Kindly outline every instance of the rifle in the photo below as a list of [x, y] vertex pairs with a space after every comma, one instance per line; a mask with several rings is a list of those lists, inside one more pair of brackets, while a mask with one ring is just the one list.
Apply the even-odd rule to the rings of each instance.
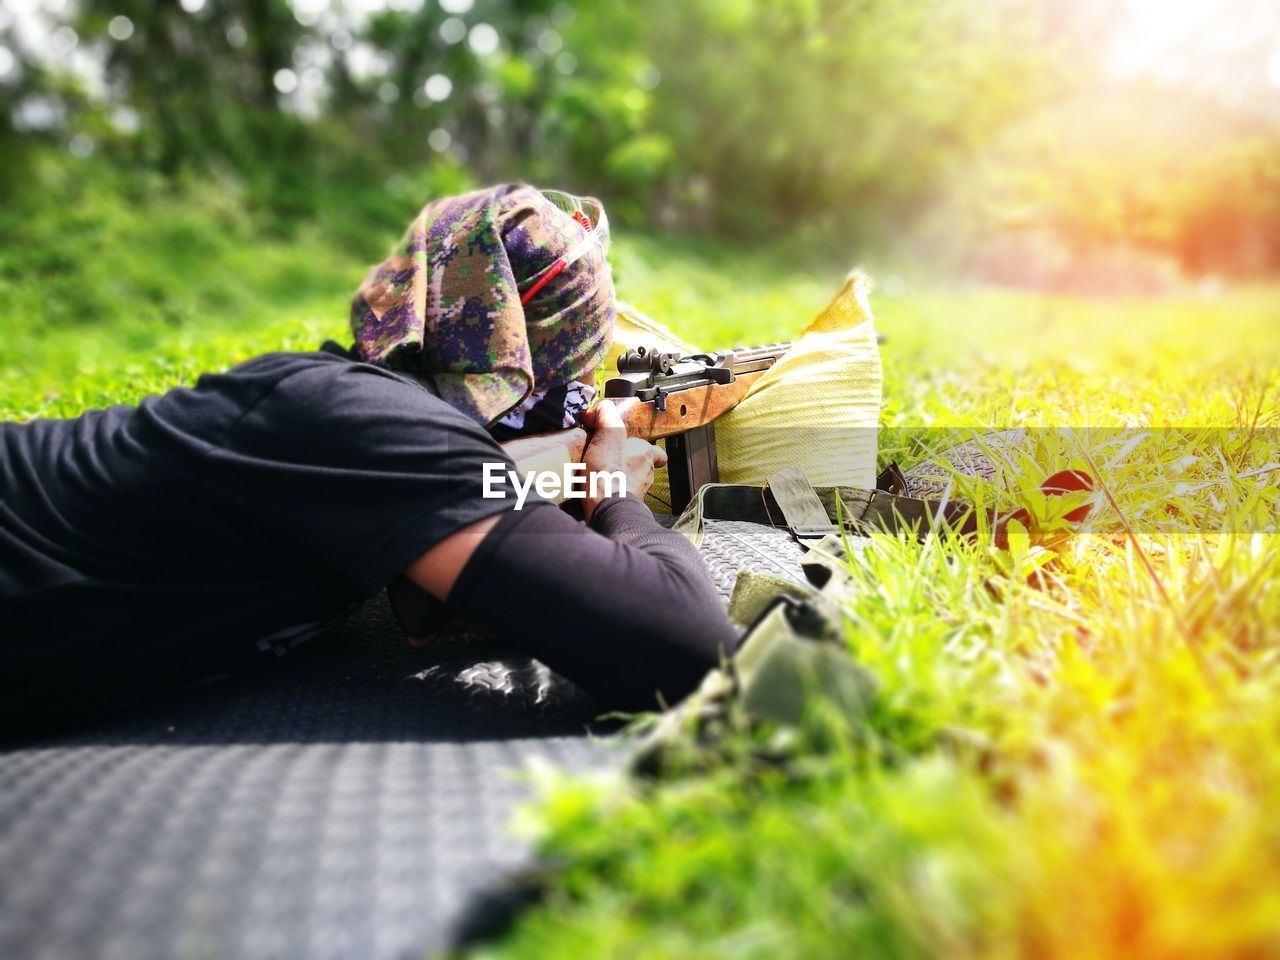
[[756, 347], [686, 355], [638, 345], [618, 358], [618, 376], [605, 381], [604, 397], [616, 399], [636, 398], [640, 401], [624, 418], [629, 435], [652, 441], [665, 438], [673, 513], [679, 514], [703, 485], [718, 481], [714, 420], [741, 402], [752, 383], [790, 348], [790, 343], [777, 343]]

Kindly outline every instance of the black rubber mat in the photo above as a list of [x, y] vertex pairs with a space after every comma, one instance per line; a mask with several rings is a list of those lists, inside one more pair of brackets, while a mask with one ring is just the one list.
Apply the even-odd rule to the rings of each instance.
[[[539, 761], [577, 770], [620, 762], [620, 751], [604, 736], [588, 733], [597, 709], [589, 697], [533, 660], [509, 656], [483, 643], [459, 642], [423, 650], [408, 648], [383, 600], [371, 603], [331, 636], [246, 676], [222, 679], [123, 710], [67, 735], [0, 751], [0, 958], [316, 957], [353, 958], [419, 957], [447, 947], [475, 922], [479, 911], [531, 857], [509, 828], [513, 811], [529, 796], [528, 765]], [[709, 522], [702, 551], [724, 596], [742, 566], [799, 577], [800, 548], [782, 532], [734, 522]]]

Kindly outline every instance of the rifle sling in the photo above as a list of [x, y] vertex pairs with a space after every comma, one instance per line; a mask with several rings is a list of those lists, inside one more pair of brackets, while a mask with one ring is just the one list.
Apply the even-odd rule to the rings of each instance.
[[837, 533], [838, 529], [831, 519], [813, 487], [798, 466], [790, 466], [768, 478], [767, 485], [792, 535], [802, 542], [810, 540], [819, 540], [827, 535]]
[[[865, 534], [878, 530], [894, 533], [905, 531], [922, 540], [940, 519], [963, 535], [975, 534], [978, 526], [974, 508], [962, 503], [932, 501], [895, 494], [883, 490], [841, 486], [813, 488], [804, 480], [809, 496], [795, 490], [796, 480], [785, 476], [798, 468], [789, 468], [773, 478], [764, 487], [734, 484], [712, 484], [702, 488], [697, 501], [702, 520], [739, 520], [786, 528], [800, 541], [816, 541], [827, 533], [839, 533], [838, 527], [831, 519], [839, 515], [853, 534]], [[821, 520], [814, 506], [814, 499], [821, 512]], [[993, 515], [987, 511], [988, 521], [994, 521]]]

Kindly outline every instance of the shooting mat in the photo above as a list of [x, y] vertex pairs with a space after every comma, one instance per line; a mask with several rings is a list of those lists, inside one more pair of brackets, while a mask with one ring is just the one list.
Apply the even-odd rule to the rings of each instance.
[[[327, 639], [245, 676], [225, 678], [132, 707], [65, 736], [0, 748], [0, 958], [29, 958], [394, 958], [427, 956], [486, 926], [533, 852], [510, 831], [511, 814], [532, 792], [522, 773], [532, 761], [581, 770], [622, 762], [618, 743], [587, 732], [598, 710], [585, 694], [528, 658], [510, 657], [489, 645], [457, 643], [417, 651], [406, 645], [383, 599], [379, 597]], [[800, 578], [800, 548], [785, 533], [748, 523], [709, 520], [702, 549], [717, 586], [727, 599], [738, 570], [745, 567]]]

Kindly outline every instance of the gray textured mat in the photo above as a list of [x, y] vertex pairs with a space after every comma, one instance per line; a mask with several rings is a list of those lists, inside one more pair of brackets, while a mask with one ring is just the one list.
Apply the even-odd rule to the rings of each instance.
[[[369, 958], [421, 956], [447, 946], [501, 882], [530, 861], [530, 853], [507, 829], [514, 809], [529, 793], [520, 771], [534, 758], [577, 770], [618, 761], [618, 750], [585, 732], [597, 709], [588, 697], [535, 662], [477, 644], [416, 651], [405, 644], [383, 601], [368, 605], [330, 639], [247, 676], [225, 679], [129, 708], [68, 735], [0, 751], [0, 958], [302, 957]], [[708, 523], [702, 551], [724, 596], [742, 566], [799, 576], [800, 548], [779, 531], [724, 521]]]

